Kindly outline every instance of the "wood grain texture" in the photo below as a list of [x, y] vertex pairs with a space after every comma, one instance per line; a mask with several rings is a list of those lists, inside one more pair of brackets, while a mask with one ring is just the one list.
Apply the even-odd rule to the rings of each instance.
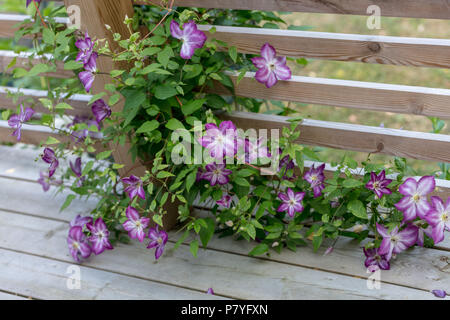
[[22, 295], [39, 299], [64, 300], [117, 300], [162, 300], [167, 299], [176, 300], [195, 299], [193, 300], [220, 299], [222, 297], [212, 296], [192, 290], [171, 286], [105, 271], [79, 266], [80, 276], [80, 289], [71, 289], [67, 288], [67, 281], [71, 282], [69, 278], [73, 273], [74, 263], [62, 262], [6, 250], [0, 248], [0, 290], [6, 290]]
[[[446, 135], [414, 132], [403, 130], [390, 129], [349, 124], [311, 120], [305, 119], [299, 127], [301, 134], [298, 142], [303, 144], [372, 153], [381, 153], [395, 156], [432, 161], [447, 162], [450, 157], [450, 136]], [[237, 127], [246, 130], [251, 128], [256, 129], [276, 129], [280, 130], [284, 127], [289, 125], [288, 118], [286, 117], [240, 112], [235, 112], [231, 114], [223, 114], [219, 115], [221, 118], [233, 121]]]
[[[47, 63], [48, 60], [52, 60], [50, 55], [43, 57], [46, 59], [42, 59], [38, 57], [30, 58], [30, 54], [24, 52], [17, 54], [12, 51], [4, 50], [0, 50], [0, 72], [9, 74], [16, 68], [23, 68], [29, 70], [35, 65], [41, 63]], [[41, 75], [50, 77], [59, 78], [69, 78], [74, 76], [74, 72], [70, 70], [64, 70], [64, 63], [60, 61], [56, 61], [56, 71], [54, 72], [42, 73]], [[16, 63], [10, 68], [7, 67], [16, 58]]]
[[[216, 39], [226, 42], [229, 46], [234, 46], [242, 53], [260, 54], [260, 49], [267, 41], [277, 50], [277, 54], [284, 56], [309, 58], [338, 61], [344, 61], [422, 67], [450, 68], [450, 40], [444, 39], [434, 39], [365, 35], [332, 33], [270, 29], [219, 26], [215, 26], [216, 32], [207, 34], [210, 39]], [[208, 31], [212, 26], [203, 25], [198, 28], [204, 31]]]
[[[380, 7], [382, 16], [421, 18], [446, 19], [450, 19], [450, 0], [323, 0], [319, 1], [315, 0], [216, 0], [176, 0], [175, 5], [180, 6], [228, 9], [251, 10], [284, 11], [343, 14], [363, 15], [367, 15], [367, 8], [371, 5], [376, 5]], [[144, 0], [135, 0], [135, 4], [149, 4]], [[155, 0], [154, 3], [159, 3], [159, 0]]]
[[[197, 258], [192, 257], [186, 245], [174, 252], [168, 245], [162, 259], [155, 263], [153, 254], [142, 244], [134, 242], [130, 245], [119, 244], [111, 251], [105, 252], [100, 256], [91, 258], [83, 264], [84, 266], [144, 279], [204, 292], [211, 286], [217, 295], [245, 299], [434, 299], [433, 295], [425, 291], [388, 284], [383, 284], [380, 290], [368, 290], [364, 279], [307, 268], [258, 259], [240, 255], [213, 250], [200, 250]], [[67, 234], [67, 223], [10, 213], [0, 212], [0, 219], [5, 222], [0, 225], [0, 242], [2, 247], [12, 250], [70, 263], [71, 259], [65, 242]], [[13, 229], [17, 232], [5, 232]]]
[[[254, 73], [247, 73], [240, 83], [236, 84], [236, 76], [230, 74], [235, 86], [236, 95], [240, 96], [272, 100], [290, 101], [368, 110], [429, 116], [435, 116], [445, 119], [450, 119], [450, 90], [413, 86], [395, 85], [378, 83], [307, 77], [294, 76], [288, 81], [279, 81], [275, 87], [268, 88], [254, 79]], [[231, 93], [218, 82], [213, 88], [207, 88], [211, 92], [226, 95]]]
[[[20, 89], [13, 87], [4, 87], [0, 86], [0, 107], [16, 111], [19, 105], [23, 102], [25, 106], [31, 106], [36, 112], [43, 113], [49, 113], [49, 110], [40, 103], [39, 98], [47, 98], [47, 91], [43, 90], [25, 89]], [[76, 116], [83, 116], [92, 117], [91, 107], [87, 105], [92, 96], [89, 95], [76, 94], [67, 99], [61, 99], [61, 102], [66, 102], [74, 108], [65, 110], [65, 115]], [[24, 96], [19, 97], [17, 102], [15, 104], [11, 95], [16, 93], [19, 92]]]

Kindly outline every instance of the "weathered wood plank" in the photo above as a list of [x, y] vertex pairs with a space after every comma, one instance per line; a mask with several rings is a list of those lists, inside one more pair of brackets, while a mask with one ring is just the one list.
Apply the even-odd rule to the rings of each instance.
[[[161, 282], [167, 284], [181, 286], [203, 292], [211, 286], [218, 295], [246, 299], [434, 299], [433, 295], [425, 291], [383, 283], [380, 290], [368, 290], [365, 280], [347, 276], [295, 266], [212, 250], [200, 250], [197, 258], [193, 258], [188, 251], [186, 246], [174, 252], [167, 247], [165, 256], [155, 264], [153, 254], [142, 244], [133, 243], [132, 245], [117, 245], [113, 251], [109, 251], [84, 263], [85, 266]], [[5, 222], [0, 225], [0, 243], [2, 247], [70, 263], [71, 259], [68, 253], [65, 241], [67, 234], [67, 223], [9, 213], [0, 212], [0, 219]], [[13, 234], [6, 230], [17, 230]]]
[[[27, 89], [21, 89], [13, 87], [8, 87], [0, 86], [0, 104], [1, 108], [16, 110], [20, 103], [24, 103], [29, 100], [34, 104], [33, 108], [36, 112], [45, 113], [49, 113], [48, 109], [42, 105], [39, 99], [47, 97], [47, 91], [43, 90]], [[90, 106], [87, 105], [92, 96], [90, 95], [75, 94], [68, 99], [60, 99], [71, 105], [74, 109], [66, 109], [65, 114], [73, 116], [92, 116], [92, 112]], [[7, 94], [9, 93], [13, 94], [19, 92], [24, 96], [19, 97], [17, 103], [14, 103], [13, 99]]]
[[[414, 132], [409, 131], [365, 126], [305, 119], [299, 127], [301, 134], [298, 142], [309, 145], [314, 145], [338, 149], [351, 150], [372, 153], [381, 153], [395, 156], [434, 161], [447, 162], [450, 157], [450, 136], [446, 135]], [[220, 114], [221, 118], [233, 121], [237, 127], [246, 130], [251, 128], [256, 129], [276, 129], [280, 130], [284, 127], [289, 125], [288, 118], [286, 117], [240, 112], [235, 112], [231, 114]]]
[[[208, 39], [217, 39], [236, 47], [240, 53], [260, 54], [260, 48], [267, 42], [277, 49], [277, 54], [284, 56], [309, 58], [338, 61], [344, 61], [422, 67], [450, 68], [450, 40], [442, 39], [417, 38], [348, 34], [301, 31], [220, 26], [214, 26], [216, 31], [212, 34], [207, 32]], [[198, 28], [206, 32], [213, 26], [203, 25]]]
[[[357, 15], [369, 15], [373, 12], [367, 12], [368, 7], [372, 5], [377, 5], [381, 9], [380, 13], [383, 16], [442, 19], [450, 19], [450, 2], [447, 0], [346, 0], [329, 0], [325, 1], [309, 0], [204, 0], [176, 0], [174, 4], [178, 6], [195, 7], [215, 8], [226, 9], [251, 10], [282, 11], [309, 12], [314, 13], [348, 14]], [[150, 4], [145, 0], [135, 0], [135, 4]], [[158, 3], [161, 1], [153, 1], [152, 2]]]
[[[293, 76], [291, 80], [278, 82], [276, 86], [268, 88], [254, 79], [254, 73], [249, 73], [236, 85], [237, 76], [230, 74], [235, 84], [236, 95], [241, 96], [255, 98], [307, 103], [376, 111], [432, 116], [448, 119], [450, 118], [450, 90], [415, 86], [409, 86], [333, 79]], [[213, 88], [209, 88], [210, 92], [226, 95], [231, 94], [228, 90], [218, 83]]]
[[[52, 260], [16, 252], [0, 249], [0, 289], [39, 299], [49, 299], [66, 300], [70, 299], [99, 300], [121, 299], [126, 300], [132, 299], [147, 300], [155, 300], [168, 299], [172, 300], [185, 299], [203, 300], [210, 299], [222, 299], [218, 296], [211, 296], [197, 291], [166, 285], [159, 283], [86, 267], [74, 264]], [[69, 277], [74, 274], [75, 270], [70, 268], [79, 268], [80, 282], [80, 289], [70, 289], [66, 283], [74, 284]]]
[[[16, 68], [23, 68], [29, 70], [35, 65], [41, 63], [47, 63], [48, 60], [51, 60], [51, 56], [49, 55], [44, 58], [46, 59], [41, 59], [37, 57], [30, 59], [31, 54], [27, 52], [23, 52], [19, 54], [17, 54], [12, 51], [4, 50], [0, 50], [0, 73], [11, 73]], [[56, 71], [54, 72], [43, 73], [41, 74], [49, 77], [62, 78], [69, 78], [74, 76], [74, 72], [70, 70], [64, 70], [64, 63], [60, 61], [56, 61]], [[16, 58], [16, 63], [10, 68], [7, 66]]]
[[27, 300], [26, 298], [13, 294], [6, 293], [4, 292], [0, 292], [0, 300]]

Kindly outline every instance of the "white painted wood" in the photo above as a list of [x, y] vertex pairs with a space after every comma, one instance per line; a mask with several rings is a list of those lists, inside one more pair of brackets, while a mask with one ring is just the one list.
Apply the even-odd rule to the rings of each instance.
[[[83, 265], [104, 270], [161, 282], [166, 284], [182, 286], [203, 292], [210, 287], [219, 295], [244, 299], [434, 299], [433, 295], [425, 291], [388, 284], [383, 284], [380, 290], [368, 290], [365, 280], [347, 276], [243, 256], [211, 250], [200, 250], [197, 259], [191, 256], [186, 245], [175, 252], [171, 251], [169, 244], [163, 257], [158, 262], [154, 261], [153, 252], [146, 249], [144, 244], [135, 243], [131, 245], [117, 245], [114, 250], [106, 252], [100, 256], [91, 258]], [[0, 225], [0, 247], [67, 262], [71, 261], [65, 242], [67, 234], [67, 223], [17, 214], [0, 212], [0, 220], [6, 221]]]
[[27, 300], [26, 298], [13, 294], [6, 293], [4, 292], [0, 292], [0, 300]]
[[[202, 300], [221, 299], [221, 297], [208, 295], [197, 291], [176, 287], [96, 269], [86, 267], [70, 263], [66, 263], [11, 251], [0, 249], [0, 289], [39, 299], [71, 300], [75, 299], [92, 300], [108, 300], [112, 299], [131, 300], [159, 300], [168, 299], [173, 300], [184, 299]], [[74, 284], [69, 277], [79, 270], [80, 279], [80, 289], [70, 289], [66, 283]]]

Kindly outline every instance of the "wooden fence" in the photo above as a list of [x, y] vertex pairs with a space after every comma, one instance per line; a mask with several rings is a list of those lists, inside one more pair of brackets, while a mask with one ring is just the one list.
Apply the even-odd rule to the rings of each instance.
[[[216, 32], [209, 36], [236, 46], [240, 53], [258, 53], [263, 43], [270, 42], [281, 55], [339, 61], [435, 68], [450, 68], [450, 40], [344, 34], [317, 32], [216, 26]], [[450, 120], [450, 90], [444, 89], [296, 76], [288, 81], [282, 81], [269, 90], [255, 80], [249, 72], [236, 88], [236, 94], [240, 96], [325, 105], [349, 108], [437, 117]], [[365, 152], [374, 152], [397, 156], [431, 161], [450, 162], [450, 136], [444, 135], [314, 120], [306, 120], [300, 127], [302, 133], [298, 141], [304, 144]], [[387, 16], [438, 19], [450, 19], [450, 0], [329, 0], [325, 1], [297, 0], [175, 0], [175, 5], [189, 7], [222, 8], [366, 15], [368, 6], [374, 4], [380, 6], [382, 15]], [[81, 8], [81, 27], [94, 37], [110, 39], [111, 34], [105, 30], [105, 24], [110, 25], [115, 33], [128, 33], [122, 21], [126, 15], [133, 16], [133, 4], [145, 5], [147, 1], [117, 0], [64, 0], [66, 6], [77, 5]], [[280, 128], [288, 125], [287, 118], [283, 117], [238, 112], [223, 117], [234, 120], [240, 128]], [[128, 153], [129, 145], [115, 147], [114, 155], [117, 162], [127, 164], [122, 173], [142, 175], [146, 168], [134, 165]], [[0, 37], [13, 37], [15, 28], [14, 24], [28, 17], [19, 15], [0, 14]], [[89, 114], [87, 103], [89, 96], [79, 95], [71, 98], [71, 115]], [[48, 131], [34, 127], [25, 127], [24, 142], [39, 143], [33, 132], [38, 132], [41, 137], [49, 135]], [[6, 96], [6, 91], [18, 89], [0, 87], [0, 108], [17, 108]], [[118, 67], [110, 58], [100, 57], [98, 65], [100, 71], [107, 72]], [[0, 71], [4, 70], [15, 55], [8, 51], [0, 51]], [[96, 79], [92, 90], [94, 94], [103, 90], [109, 78], [99, 75]], [[22, 90], [27, 97], [36, 98], [47, 95], [44, 91], [32, 90]], [[70, 77], [74, 75], [59, 66], [57, 72], [48, 75], [55, 77]], [[10, 133], [4, 123], [0, 124], [0, 136], [7, 141]], [[212, 91], [221, 94], [226, 94], [225, 89], [218, 84]], [[17, 57], [19, 64], [28, 62], [28, 58], [23, 55]], [[448, 182], [440, 180], [439, 185], [449, 187]], [[450, 190], [443, 188], [441, 193], [450, 195]], [[211, 26], [202, 25], [200, 29], [207, 31]], [[119, 103], [114, 108], [119, 111], [124, 105]], [[37, 105], [37, 111], [44, 111], [44, 107]]]

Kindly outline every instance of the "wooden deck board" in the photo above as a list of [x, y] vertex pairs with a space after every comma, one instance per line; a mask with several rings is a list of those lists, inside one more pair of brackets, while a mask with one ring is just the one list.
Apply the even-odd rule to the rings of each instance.
[[[192, 258], [186, 245], [175, 252], [170, 249], [176, 236], [171, 234], [171, 241], [163, 258], [155, 263], [153, 253], [145, 249], [145, 245], [135, 242], [131, 245], [119, 245], [114, 250], [92, 258], [80, 267], [91, 278], [97, 273], [106, 275], [98, 276], [100, 280], [87, 289], [86, 293], [66, 292], [67, 299], [92, 299], [133, 298], [120, 283], [122, 278], [136, 282], [142, 292], [138, 298], [144, 299], [153, 297], [146, 290], [152, 291], [155, 286], [162, 286], [167, 294], [166, 298], [182, 298], [186, 292], [194, 292], [193, 299], [201, 299], [207, 288], [212, 287], [219, 297], [250, 299], [425, 299], [433, 299], [430, 289], [448, 289], [450, 281], [447, 259], [450, 255], [447, 251], [417, 248], [401, 255], [393, 264], [392, 270], [381, 274], [382, 290], [367, 290], [365, 278], [369, 276], [364, 268], [362, 252], [358, 245], [346, 239], [340, 240], [333, 253], [325, 257], [320, 253], [316, 254], [309, 248], [299, 248], [297, 253], [286, 251], [279, 255], [273, 252], [270, 259], [253, 258], [246, 256], [252, 245], [245, 242], [228, 239], [214, 239], [207, 250], [200, 250], [198, 259]], [[55, 284], [58, 278], [68, 276], [59, 272], [74, 263], [68, 252], [66, 241], [68, 222], [77, 214], [86, 214], [95, 207], [95, 201], [74, 201], [67, 211], [59, 214], [59, 208], [65, 197], [64, 193], [53, 197], [51, 193], [43, 193], [40, 185], [35, 182], [39, 170], [46, 166], [34, 161], [38, 149], [25, 149], [0, 147], [0, 211], [0, 237], [0, 259], [14, 255], [19, 257], [13, 261], [33, 261], [40, 264], [51, 263], [58, 270], [45, 275], [49, 282], [49, 295], [40, 292], [37, 287], [47, 288], [42, 284], [36, 286], [33, 294], [29, 294], [23, 286], [26, 281], [22, 282], [22, 289], [11, 290], [11, 283], [0, 287], [0, 293], [16, 293], [22, 296], [44, 299], [51, 298], [52, 290], [68, 290]], [[114, 283], [108, 285], [108, 290], [118, 290], [118, 294], [108, 293], [97, 295], [100, 285], [105, 283], [114, 278]], [[23, 272], [18, 262], [8, 269]], [[11, 159], [16, 160], [12, 171]], [[35, 270], [30, 275], [41, 271]]]

